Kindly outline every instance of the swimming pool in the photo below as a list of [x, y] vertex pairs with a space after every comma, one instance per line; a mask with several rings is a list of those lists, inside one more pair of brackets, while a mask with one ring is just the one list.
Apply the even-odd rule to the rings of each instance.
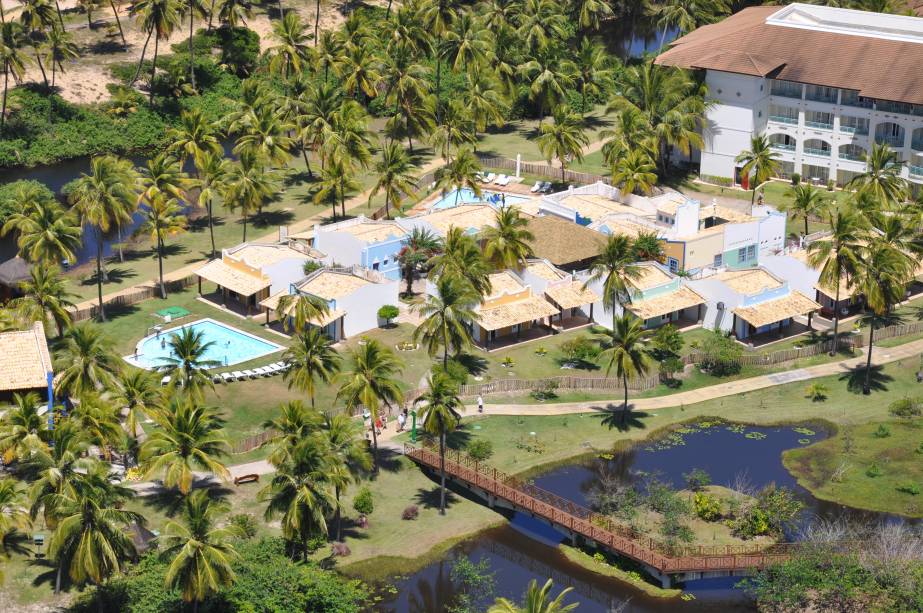
[[172, 352], [169, 343], [170, 338], [184, 329], [190, 328], [203, 334], [205, 343], [210, 343], [202, 359], [219, 361], [221, 367], [248, 361], [284, 349], [281, 345], [268, 341], [211, 319], [203, 319], [184, 325], [166, 330], [147, 336], [137, 343], [135, 355], [126, 356], [125, 360], [136, 366], [150, 370], [164, 365], [164, 358], [169, 358]]
[[504, 194], [502, 197], [500, 192], [495, 192], [483, 190], [480, 198], [476, 196], [472, 190], [468, 188], [464, 188], [460, 190], [456, 189], [452, 190], [431, 205], [431, 210], [439, 210], [453, 207], [462, 204], [485, 203], [497, 205], [504, 201], [508, 205], [514, 205], [521, 204], [530, 200], [529, 198]]

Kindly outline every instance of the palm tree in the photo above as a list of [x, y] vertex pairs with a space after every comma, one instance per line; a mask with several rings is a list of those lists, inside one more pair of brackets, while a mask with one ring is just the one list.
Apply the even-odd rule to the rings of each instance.
[[189, 56], [189, 81], [194, 92], [196, 89], [194, 51], [194, 21], [195, 17], [204, 18], [207, 11], [202, 0], [186, 0], [184, 11], [188, 14], [189, 24], [188, 48]]
[[565, 173], [568, 161], [583, 162], [583, 147], [588, 145], [589, 141], [582, 119], [566, 105], [560, 105], [554, 109], [554, 121], [550, 123], [542, 123], [540, 127], [540, 134], [536, 141], [540, 150], [550, 164], [553, 158], [559, 161], [561, 169], [561, 182], [566, 182]]
[[147, 33], [147, 35], [140, 58], [137, 72], [129, 85], [133, 85], [138, 78], [142, 69], [147, 47], [152, 36], [156, 39], [149, 86], [149, 103], [153, 104], [154, 86], [154, 78], [156, 74], [157, 59], [159, 51], [159, 41], [168, 40], [181, 21], [183, 9], [181, 0], [138, 0], [131, 5], [130, 14], [135, 15], [140, 30]]
[[471, 149], [463, 148], [457, 152], [456, 156], [447, 164], [436, 171], [436, 187], [445, 194], [454, 189], [456, 190], [455, 203], [457, 206], [460, 190], [466, 188], [472, 191], [475, 196], [479, 198], [482, 192], [479, 176], [480, 170], [480, 164]]
[[166, 410], [154, 412], [151, 416], [157, 426], [141, 447], [140, 457], [146, 469], [146, 478], [163, 474], [162, 480], [165, 487], [176, 488], [185, 495], [191, 490], [195, 468], [205, 470], [224, 480], [229, 478], [228, 470], [219, 458], [227, 453], [228, 445], [223, 433], [223, 420], [210, 408], [199, 405], [192, 398], [176, 397]]
[[56, 353], [55, 368], [57, 372], [57, 395], [66, 394], [72, 397], [80, 397], [84, 394], [112, 388], [117, 374], [121, 370], [123, 362], [115, 352], [112, 343], [99, 326], [85, 321], [68, 329], [64, 336], [62, 344]]
[[[96, 469], [78, 480], [76, 490], [71, 494], [52, 495], [49, 499], [54, 513], [55, 527], [48, 544], [48, 556], [62, 568], [66, 566], [71, 580], [78, 585], [91, 583], [98, 588], [113, 574], [119, 571], [123, 563], [135, 557], [136, 551], [127, 529], [131, 523], [144, 524], [144, 517], [135, 512], [120, 508], [123, 502], [134, 493], [129, 489], [112, 483], [105, 467], [98, 463]], [[56, 592], [61, 588], [57, 582]]]
[[870, 154], [863, 157], [866, 164], [866, 171], [853, 177], [847, 184], [847, 188], [868, 194], [876, 200], [885, 203], [889, 206], [894, 206], [907, 197], [908, 189], [908, 184], [900, 175], [902, 164], [898, 155], [885, 143], [874, 143]]
[[232, 563], [238, 556], [231, 542], [232, 538], [241, 536], [241, 530], [231, 523], [219, 528], [219, 519], [229, 508], [227, 504], [211, 500], [208, 490], [196, 490], [183, 500], [183, 523], [171, 519], [164, 525], [163, 536], [158, 539], [164, 546], [163, 556], [172, 558], [166, 572], [164, 583], [167, 589], [179, 589], [184, 601], [193, 603], [193, 612], [197, 611], [199, 603], [223, 588], [232, 585], [235, 579]]
[[[612, 81], [613, 72], [609, 65], [613, 63], [602, 45], [592, 42], [588, 39], [584, 38], [577, 49], [575, 59], [576, 79], [581, 95], [581, 114], [585, 114], [587, 110], [587, 96], [600, 94]], [[608, 5], [597, 0], [583, 0], [583, 8], [594, 5], [608, 8]]]
[[0, 105], [0, 134], [5, 129], [5, 120], [7, 113], [7, 105], [8, 83], [11, 74], [17, 82], [23, 78], [28, 60], [21, 49], [27, 42], [26, 35], [21, 25], [15, 22], [0, 23], [0, 64], [2, 62], [4, 78], [2, 105]]
[[433, 130], [430, 139], [434, 147], [439, 150], [440, 154], [448, 163], [452, 163], [452, 148], [459, 148], [465, 146], [473, 147], [476, 143], [475, 126], [471, 113], [463, 104], [461, 100], [450, 100], [443, 110], [442, 122]]
[[342, 86], [345, 93], [353, 99], [357, 99], [361, 94], [369, 98], [376, 96], [376, 87], [381, 80], [381, 76], [378, 70], [378, 61], [369, 46], [353, 46], [343, 59], [341, 66], [342, 79]]
[[913, 278], [913, 265], [907, 256], [883, 241], [873, 232], [866, 239], [859, 251], [859, 267], [854, 279], [857, 293], [864, 295], [867, 308], [873, 313], [869, 321], [869, 336], [863, 393], [867, 395], [871, 389], [871, 367], [876, 319], [886, 316], [898, 302], [903, 301], [907, 283]]
[[214, 387], [210, 376], [206, 370], [223, 365], [219, 360], [211, 359], [205, 357], [215, 345], [215, 341], [206, 341], [204, 332], [195, 330], [191, 327], [184, 327], [177, 333], [171, 334], [167, 342], [170, 349], [170, 356], [160, 358], [162, 364], [158, 365], [157, 370], [166, 373], [171, 377], [171, 385], [175, 388], [180, 385], [183, 390], [201, 401], [204, 387]]
[[[572, 61], [555, 58], [545, 53], [526, 62], [519, 67], [519, 71], [522, 77], [530, 82], [529, 87], [529, 94], [532, 101], [538, 103], [538, 116], [540, 124], [543, 123], [546, 108], [554, 108], [563, 101], [567, 90], [573, 85], [572, 75], [576, 72]], [[531, 2], [545, 2], [548, 0], [527, 0]]]
[[345, 480], [331, 479], [333, 485], [336, 504], [335, 518], [336, 528], [336, 540], [341, 541], [341, 526], [340, 497], [345, 486], [352, 482], [358, 482], [360, 476], [371, 468], [371, 456], [369, 452], [367, 442], [363, 436], [363, 426], [360, 422], [342, 413], [332, 414], [328, 412], [324, 414], [324, 419], [320, 435], [327, 444], [332, 466], [345, 468]]
[[612, 183], [617, 186], [625, 193], [638, 194], [650, 194], [657, 181], [656, 166], [649, 154], [640, 149], [635, 149], [618, 159], [612, 167], [611, 176]]
[[561, 11], [559, 5], [551, 0], [524, 0], [521, 4], [521, 8], [517, 16], [518, 35], [521, 41], [525, 43], [526, 49], [533, 57], [537, 52], [546, 50], [554, 40], [562, 40], [566, 38], [565, 29], [567, 20]]
[[466, 233], [464, 229], [456, 226], [449, 226], [443, 245], [442, 252], [431, 257], [428, 263], [431, 275], [435, 277], [444, 276], [452, 276], [462, 279], [470, 286], [480, 299], [487, 295], [491, 291], [490, 274], [490, 268], [482, 253], [481, 246], [474, 237]]
[[749, 186], [752, 191], [751, 198], [751, 208], [754, 202], [756, 191], [759, 185], [778, 173], [781, 167], [778, 153], [772, 149], [768, 139], [764, 134], [758, 134], [751, 137], [750, 149], [742, 151], [735, 159], [736, 163], [743, 164], [740, 175], [748, 178]]
[[633, 150], [639, 150], [647, 154], [650, 159], [654, 159], [658, 151], [657, 142], [645, 117], [640, 110], [633, 106], [626, 106], [612, 118], [613, 127], [601, 131], [599, 135], [605, 140], [602, 149], [603, 159], [610, 167], [615, 166], [619, 159], [628, 156]]
[[243, 241], [246, 242], [247, 219], [252, 211], [261, 209], [263, 205], [278, 192], [278, 176], [275, 172], [269, 171], [251, 155], [243, 155], [238, 162], [231, 163], [224, 186], [223, 201], [226, 207], [234, 209], [240, 209], [243, 223]]
[[[577, 22], [580, 27], [585, 30], [599, 30], [600, 20], [613, 16], [613, 11], [611, 6], [601, 0], [578, 0], [574, 5], [574, 10], [577, 16]], [[582, 42], [587, 40], [585, 37]]]
[[323, 158], [327, 160], [339, 160], [351, 167], [356, 164], [366, 169], [371, 162], [370, 139], [370, 132], [368, 128], [368, 115], [364, 108], [354, 100], [342, 101], [339, 107], [330, 117], [330, 129], [324, 136], [324, 144], [322, 152]]
[[69, 417], [87, 437], [91, 444], [98, 446], [107, 460], [111, 456], [110, 449], [124, 439], [125, 433], [120, 424], [120, 408], [112, 403], [108, 395], [104, 396], [97, 392], [86, 392], [79, 399]]
[[333, 346], [333, 342], [320, 328], [311, 327], [300, 331], [289, 348], [283, 355], [283, 360], [291, 367], [285, 371], [283, 376], [290, 388], [294, 386], [309, 395], [312, 409], [315, 405], [316, 384], [318, 380], [325, 384], [329, 383], [340, 367], [340, 356]]
[[436, 67], [435, 81], [436, 115], [437, 125], [441, 123], [441, 82], [444, 36], [451, 26], [456, 16], [456, 8], [451, 0], [424, 0], [417, 5], [417, 13], [416, 18], [423, 26], [425, 30], [431, 34], [435, 41], [433, 47], [435, 51]]
[[577, 608], [578, 603], [565, 605], [563, 601], [565, 596], [574, 588], [567, 587], [554, 600], [550, 600], [550, 593], [553, 580], [549, 578], [542, 588], [538, 588], [537, 580], [530, 581], [523, 605], [519, 606], [505, 598], [498, 598], [495, 603], [488, 609], [487, 613], [566, 613]]
[[29, 495], [31, 502], [30, 514], [32, 518], [37, 518], [40, 512], [44, 515], [45, 525], [54, 526], [53, 496], [74, 496], [77, 482], [83, 475], [92, 471], [92, 465], [99, 460], [86, 456], [90, 444], [88, 438], [76, 422], [68, 419], [60, 422], [50, 434], [48, 446], [42, 445], [34, 448], [24, 461], [23, 471], [31, 480]]
[[369, 194], [369, 201], [382, 190], [385, 195], [385, 211], [386, 217], [390, 218], [390, 207], [391, 203], [400, 211], [401, 202], [405, 196], [412, 196], [416, 187], [416, 180], [411, 173], [412, 165], [409, 156], [403, 147], [398, 142], [391, 142], [382, 146], [381, 155], [374, 168], [377, 179]]
[[344, 401], [348, 408], [355, 409], [361, 406], [370, 412], [372, 425], [372, 434], [374, 454], [373, 459], [373, 470], [377, 472], [377, 434], [374, 425], [378, 418], [378, 413], [382, 404], [391, 407], [401, 402], [403, 395], [397, 378], [402, 370], [404, 365], [392, 352], [377, 340], [371, 339], [363, 345], [358, 346], [350, 355], [349, 367], [340, 376], [341, 386], [337, 394], [337, 399]]
[[469, 82], [463, 93], [463, 107], [467, 109], [470, 121], [474, 128], [473, 139], [473, 144], [477, 144], [479, 132], [484, 132], [489, 125], [497, 128], [504, 127], [504, 114], [507, 108], [507, 104], [500, 92], [495, 78], [489, 75], [486, 70], [478, 69], [469, 78]]
[[[121, 5], [121, 0], [109, 0], [109, 3], [114, 15], [119, 32], [123, 47], [127, 44], [124, 34], [123, 28], [121, 22], [117, 5]], [[63, 21], [61, 24], [61, 30], [64, 30]], [[60, 9], [59, 11], [59, 18], [60, 16]], [[57, 6], [57, 0], [56, 1]]]
[[60, 269], [55, 265], [46, 266], [34, 266], [30, 268], [28, 280], [21, 282], [19, 286], [24, 296], [12, 300], [9, 304], [10, 308], [15, 309], [21, 318], [27, 321], [42, 321], [46, 326], [50, 317], [57, 329], [58, 336], [62, 336], [64, 328], [71, 324], [71, 313], [68, 309], [75, 306], [69, 299], [75, 295], [68, 291], [66, 283], [60, 275]]
[[813, 269], [820, 270], [818, 282], [822, 287], [835, 287], [834, 319], [832, 355], [838, 350], [838, 328], [840, 316], [839, 308], [840, 290], [844, 283], [851, 283], [860, 267], [859, 258], [862, 247], [861, 239], [863, 222], [852, 207], [837, 205], [829, 202], [823, 211], [830, 228], [830, 235], [819, 240], [813, 241], [808, 245], [808, 260]]
[[46, 35], [46, 39], [44, 49], [46, 61], [50, 64], [52, 73], [51, 86], [54, 89], [56, 82], [56, 74], [59, 69], [62, 74], [66, 72], [65, 63], [75, 61], [80, 55], [80, 51], [71, 34], [60, 28], [54, 27]]
[[355, 177], [356, 171], [352, 164], [347, 160], [337, 157], [330, 161], [321, 173], [321, 179], [314, 197], [315, 203], [320, 204], [328, 202], [333, 204], [333, 219], [336, 220], [336, 203], [340, 204], [342, 216], [346, 216], [345, 201], [346, 195], [351, 191], [359, 189], [361, 186]]
[[269, 59], [269, 68], [271, 72], [280, 76], [285, 80], [291, 75], [301, 74], [305, 63], [310, 57], [312, 49], [308, 42], [309, 38], [305, 31], [305, 26], [296, 12], [290, 12], [285, 14], [283, 18], [273, 24], [271, 38], [275, 44], [266, 50], [266, 54]]
[[307, 560], [308, 542], [313, 536], [326, 536], [328, 532], [327, 518], [337, 505], [327, 478], [331, 465], [329, 450], [320, 437], [307, 437], [295, 446], [283, 463], [279, 465], [270, 483], [259, 492], [258, 499], [269, 503], [265, 512], [266, 521], [271, 521], [275, 516], [281, 516], [282, 536], [291, 543], [299, 543], [302, 547], [303, 559]]
[[198, 184], [199, 192], [197, 201], [199, 206], [204, 208], [207, 214], [211, 248], [210, 258], [215, 258], [217, 252], [215, 243], [214, 232], [213, 202], [225, 189], [225, 182], [229, 173], [230, 163], [221, 153], [205, 152], [196, 163], [196, 172], [200, 175]]
[[[9, 559], [12, 553], [27, 555], [29, 551], [25, 546], [28, 540], [27, 532], [31, 526], [31, 520], [24, 504], [24, 495], [17, 479], [13, 478], [2, 478], [0, 482], [0, 558]], [[0, 569], [0, 582], [5, 578], [2, 569]]]
[[160, 383], [150, 371], [138, 368], [131, 368], [123, 371], [118, 378], [113, 400], [127, 412], [126, 426], [132, 439], [137, 437], [139, 414], [156, 410], [161, 408], [164, 398]]
[[497, 270], [517, 267], [525, 264], [527, 258], [532, 257], [532, 249], [529, 243], [535, 238], [528, 229], [528, 220], [520, 214], [518, 207], [512, 206], [503, 206], [496, 211], [495, 226], [485, 228], [482, 233], [482, 238], [484, 242], [484, 257], [493, 264]]
[[589, 270], [590, 275], [584, 286], [592, 282], [603, 281], [603, 300], [611, 305], [613, 316], [613, 328], [617, 315], [617, 305], [621, 302], [630, 300], [630, 286], [632, 282], [640, 277], [642, 272], [640, 268], [634, 264], [634, 256], [632, 243], [630, 238], [623, 234], [609, 235], [603, 250], [594, 261]]
[[227, 25], [231, 29], [238, 27], [239, 24], [246, 26], [246, 19], [252, 18], [253, 12], [250, 3], [245, 0], [221, 0], [221, 5], [218, 16], [220, 22]]
[[447, 367], [450, 348], [455, 350], [456, 355], [471, 345], [470, 325], [478, 318], [475, 308], [480, 298], [471, 287], [462, 278], [444, 274], [438, 277], [434, 285], [435, 293], [428, 295], [426, 301], [415, 307], [422, 319], [413, 334], [414, 342], [423, 342], [430, 356], [435, 356], [440, 346], [444, 349], [443, 358], [443, 368]]
[[159, 196], [148, 203], [145, 212], [145, 219], [138, 232], [148, 233], [155, 245], [158, 260], [159, 282], [161, 298], [166, 300], [167, 294], [163, 276], [163, 262], [165, 242], [167, 237], [176, 235], [185, 231], [187, 220], [186, 216], [182, 214], [183, 207], [176, 199]]
[[410, 233], [398, 256], [407, 286], [406, 296], [413, 297], [413, 282], [416, 269], [430, 260], [441, 248], [442, 242], [438, 236], [428, 229], [417, 226], [414, 226]]
[[24, 394], [14, 393], [12, 407], [8, 409], [0, 419], [0, 451], [3, 455], [4, 463], [9, 463], [17, 459], [26, 457], [32, 450], [44, 447], [47, 436], [47, 419], [38, 413], [38, 409], [41, 405], [41, 401], [37, 393], [31, 392]]
[[26, 32], [26, 36], [34, 50], [36, 61], [42, 75], [46, 89], [49, 84], [39, 51], [40, 43], [45, 37], [45, 32], [57, 27], [55, 7], [47, 0], [20, 0], [21, 9], [19, 21]]
[[657, 24], [662, 30], [659, 47], [663, 47], [666, 31], [671, 28], [676, 28], [682, 36], [699, 27], [719, 21], [731, 13], [731, 9], [725, 0], [666, 0], [656, 5], [653, 12], [658, 17]]
[[626, 313], [614, 320], [613, 330], [604, 330], [597, 332], [597, 340], [603, 350], [600, 355], [600, 359], [606, 366], [606, 377], [614, 369], [617, 377], [621, 379], [624, 387], [624, 394], [623, 415], [628, 416], [628, 382], [631, 377], [642, 376], [648, 372], [650, 365], [650, 359], [644, 347], [647, 338], [651, 335], [651, 331], [644, 328], [644, 322]]
[[297, 292], [297, 293], [284, 295], [279, 298], [276, 311], [281, 322], [283, 329], [287, 331], [292, 323], [297, 334], [303, 332], [309, 325], [320, 326], [324, 319], [330, 312], [330, 304], [325, 300], [312, 294]]
[[784, 205], [783, 210], [791, 214], [793, 218], [801, 217], [804, 221], [804, 237], [809, 233], [809, 222], [810, 218], [817, 216], [825, 207], [826, 200], [822, 191], [807, 183], [800, 183], [792, 188], [790, 193], [793, 197], [792, 201]]
[[457, 428], [461, 418], [459, 410], [464, 406], [458, 395], [458, 385], [444, 372], [429, 375], [426, 392], [417, 399], [414, 404], [423, 404], [422, 414], [424, 431], [439, 438], [440, 470], [440, 514], [445, 515], [445, 459], [446, 435]]
[[220, 133], [217, 125], [209, 121], [200, 108], [196, 107], [192, 109], [181, 111], [178, 125], [167, 130], [167, 138], [170, 143], [166, 152], [177, 157], [180, 169], [184, 166], [187, 159], [192, 158], [195, 164], [195, 176], [200, 179], [201, 167], [206, 156], [222, 156], [223, 150], [219, 137]]
[[234, 149], [234, 153], [242, 157], [246, 156], [256, 160], [265, 160], [280, 167], [284, 167], [291, 157], [290, 153], [294, 146], [294, 141], [289, 135], [295, 126], [283, 120], [273, 107], [267, 104], [247, 114], [246, 126], [241, 134], [237, 139]]
[[105, 321], [105, 312], [102, 296], [102, 283], [108, 279], [103, 266], [103, 252], [104, 236], [113, 224], [120, 229], [122, 224], [130, 218], [136, 204], [136, 185], [137, 175], [129, 162], [110, 155], [91, 157], [89, 174], [83, 174], [74, 183], [68, 198], [79, 213], [83, 223], [95, 227], [97, 248], [96, 259], [96, 269], [98, 296], [98, 315], [101, 321]]
[[493, 45], [493, 36], [490, 30], [483, 27], [482, 21], [469, 9], [461, 12], [450, 30], [446, 32], [442, 48], [453, 71], [470, 76], [487, 64]]
[[56, 265], [62, 261], [75, 262], [76, 253], [82, 245], [80, 225], [76, 216], [70, 211], [65, 210], [57, 201], [38, 185], [30, 182], [19, 184], [8, 202], [9, 207], [13, 211], [3, 226], [0, 235], [5, 236], [13, 230], [17, 235], [17, 244], [20, 255], [29, 262], [47, 265]]
[[282, 465], [291, 458], [291, 452], [306, 438], [319, 431], [324, 418], [319, 412], [312, 408], [308, 408], [299, 400], [283, 403], [279, 409], [279, 415], [275, 418], [264, 421], [262, 427], [268, 432], [273, 433], [272, 437], [259, 446], [272, 448], [267, 459], [273, 466], [277, 467]]
[[635, 261], [663, 261], [665, 255], [663, 245], [663, 241], [658, 237], [658, 233], [653, 230], [651, 231], [640, 231], [634, 239], [632, 243], [632, 248]]

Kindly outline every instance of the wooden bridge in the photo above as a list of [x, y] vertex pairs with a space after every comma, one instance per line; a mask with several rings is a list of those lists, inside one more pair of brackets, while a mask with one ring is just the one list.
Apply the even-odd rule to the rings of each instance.
[[[641, 564], [668, 588], [673, 579], [689, 580], [707, 577], [749, 574], [770, 564], [787, 559], [798, 544], [702, 546], [673, 546], [651, 538], [646, 538], [631, 529], [587, 508], [490, 467], [456, 451], [446, 453], [445, 475], [485, 499], [490, 507], [502, 506], [542, 519], [574, 540], [582, 539], [591, 545], [602, 547]], [[439, 470], [440, 459], [437, 451], [405, 444], [404, 454], [426, 468]]]

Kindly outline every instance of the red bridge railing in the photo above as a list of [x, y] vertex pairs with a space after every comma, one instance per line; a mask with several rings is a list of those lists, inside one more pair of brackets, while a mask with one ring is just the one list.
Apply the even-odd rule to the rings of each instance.
[[[522, 509], [597, 542], [615, 552], [650, 566], [662, 573], [676, 573], [692, 571], [740, 571], [764, 567], [769, 564], [787, 559], [798, 545], [790, 543], [769, 545], [673, 546], [651, 538], [646, 538], [633, 529], [615, 522], [610, 518], [475, 460], [465, 454], [456, 451], [446, 453], [445, 472], [456, 479], [477, 487]], [[431, 449], [404, 444], [404, 454], [421, 464], [438, 470], [440, 466], [439, 453]]]

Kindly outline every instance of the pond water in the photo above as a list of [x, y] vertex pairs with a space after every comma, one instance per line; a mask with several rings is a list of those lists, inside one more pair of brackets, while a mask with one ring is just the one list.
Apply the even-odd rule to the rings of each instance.
[[[537, 579], [541, 584], [550, 577], [554, 578], [556, 591], [569, 586], [574, 587], [573, 599], [580, 602], [579, 611], [609, 611], [627, 601], [624, 611], [643, 612], [676, 611], [743, 611], [754, 609], [745, 593], [734, 587], [740, 578], [720, 578], [688, 582], [683, 588], [696, 597], [690, 601], [676, 599], [662, 600], [648, 597], [628, 584], [591, 573], [567, 560], [554, 546], [565, 541], [558, 532], [544, 524], [514, 512], [507, 526], [483, 533], [449, 551], [442, 559], [407, 577], [395, 577], [390, 580], [397, 591], [382, 603], [380, 610], [397, 612], [444, 610], [427, 608], [437, 591], [440, 604], [451, 601], [456, 592], [449, 575], [456, 556], [466, 556], [473, 561], [488, 559], [496, 580], [496, 593], [478, 604], [487, 606], [496, 596], [519, 598], [530, 580]], [[818, 500], [798, 484], [782, 463], [782, 451], [824, 439], [828, 433], [814, 426], [795, 427], [748, 427], [721, 424], [703, 428], [692, 426], [682, 435], [673, 435], [657, 441], [638, 444], [631, 449], [606, 458], [596, 458], [554, 468], [532, 478], [537, 486], [589, 507], [587, 496], [602, 469], [636, 483], [652, 474], [677, 488], [685, 487], [683, 475], [695, 467], [707, 471], [716, 485], [727, 485], [744, 480], [756, 489], [772, 483], [791, 488], [806, 505], [800, 521], [803, 525], [815, 519], [845, 517], [857, 522], [904, 521], [899, 517], [853, 509]]]

